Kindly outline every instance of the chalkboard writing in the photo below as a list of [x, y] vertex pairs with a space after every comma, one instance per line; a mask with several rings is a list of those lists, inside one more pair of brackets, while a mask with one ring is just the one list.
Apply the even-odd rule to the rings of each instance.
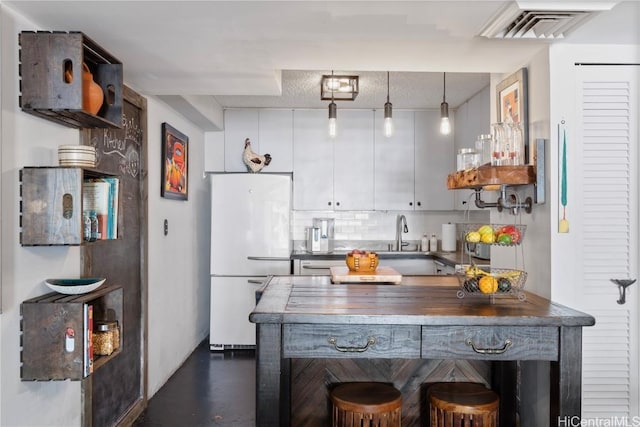
[[125, 112], [122, 119], [123, 129], [105, 129], [101, 132], [93, 132], [91, 144], [96, 148], [98, 166], [102, 156], [108, 157], [115, 156], [119, 157], [118, 165], [119, 173], [127, 175], [136, 178], [140, 172], [140, 145], [142, 140], [143, 132], [137, 119], [127, 117]]

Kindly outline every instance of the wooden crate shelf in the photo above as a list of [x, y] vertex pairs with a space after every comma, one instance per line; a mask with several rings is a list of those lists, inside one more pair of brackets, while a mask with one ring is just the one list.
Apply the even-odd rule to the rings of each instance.
[[475, 189], [487, 186], [504, 185], [519, 185], [534, 184], [536, 180], [535, 166], [530, 165], [518, 166], [493, 166], [485, 165], [477, 168], [456, 172], [448, 175], [447, 180], [447, 189]]
[[78, 245], [86, 243], [83, 239], [82, 208], [83, 204], [83, 179], [92, 178], [113, 177], [113, 175], [93, 169], [74, 167], [24, 167], [20, 172], [20, 193], [22, 199], [20, 205], [20, 242], [22, 246]]
[[[91, 305], [93, 309], [93, 322], [100, 320], [117, 320], [120, 324], [120, 330], [123, 331], [123, 287], [111, 285], [102, 287], [90, 293], [79, 295], [66, 295], [54, 292], [24, 301], [21, 305], [21, 348], [21, 379], [25, 381], [46, 380], [81, 380], [121, 353], [123, 337], [120, 333], [120, 349], [110, 355], [94, 357], [91, 363], [93, 367], [88, 367], [87, 348], [84, 344], [89, 340], [85, 306]], [[65, 349], [65, 333], [69, 327], [75, 332], [73, 350]]]
[[[20, 51], [20, 92], [19, 103], [23, 111], [55, 122], [68, 127], [79, 128], [121, 128], [123, 113], [123, 66], [121, 62], [84, 34], [79, 32], [22, 31], [19, 37]], [[83, 101], [82, 68], [84, 63], [88, 66], [93, 76], [93, 80], [101, 87], [104, 94], [104, 101], [101, 108], [95, 115], [83, 110]], [[68, 72], [71, 77], [69, 82], [64, 77]]]

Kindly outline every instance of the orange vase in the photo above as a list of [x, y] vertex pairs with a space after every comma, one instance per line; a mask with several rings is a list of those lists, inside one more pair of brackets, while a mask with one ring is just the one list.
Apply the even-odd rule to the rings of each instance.
[[93, 77], [87, 65], [83, 63], [82, 81], [83, 87], [83, 109], [92, 114], [97, 114], [103, 103], [103, 99], [104, 95], [102, 89], [98, 84], [94, 82]]

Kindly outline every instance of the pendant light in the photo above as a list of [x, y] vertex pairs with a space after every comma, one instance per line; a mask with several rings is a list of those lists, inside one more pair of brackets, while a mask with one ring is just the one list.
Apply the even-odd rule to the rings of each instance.
[[[337, 107], [334, 101], [334, 93], [333, 84], [331, 87], [331, 102], [329, 105], [329, 135], [332, 139], [336, 136], [337, 118]], [[332, 79], [333, 77], [333, 69], [332, 71]]]
[[387, 72], [387, 100], [384, 106], [384, 133], [385, 137], [391, 137], [393, 134], [392, 110], [392, 105], [389, 100], [389, 72]]
[[443, 101], [441, 104], [441, 119], [440, 130], [441, 134], [448, 135], [451, 131], [451, 127], [449, 119], [448, 104], [446, 101], [446, 73], [443, 73]]

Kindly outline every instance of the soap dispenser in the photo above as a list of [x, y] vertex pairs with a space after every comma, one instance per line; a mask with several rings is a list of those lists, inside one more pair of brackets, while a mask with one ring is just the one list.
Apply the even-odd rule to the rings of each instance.
[[421, 239], [421, 251], [425, 252], [429, 252], [429, 240], [426, 233], [424, 233]]

